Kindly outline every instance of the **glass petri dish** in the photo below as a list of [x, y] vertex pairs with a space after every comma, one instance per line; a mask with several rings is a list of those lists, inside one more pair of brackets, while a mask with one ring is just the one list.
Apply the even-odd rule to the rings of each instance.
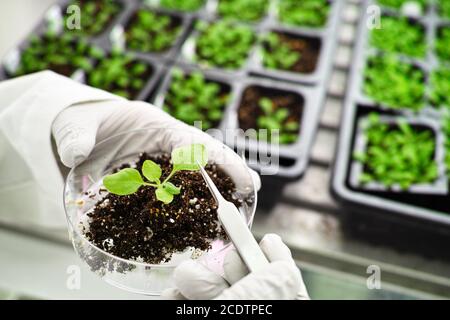
[[[170, 261], [158, 264], [150, 264], [133, 260], [124, 259], [107, 252], [91, 243], [83, 234], [82, 227], [89, 224], [87, 214], [102, 197], [98, 191], [102, 184], [102, 178], [124, 163], [132, 163], [138, 159], [140, 153], [145, 152], [153, 154], [172, 151], [168, 143], [150, 143], [158, 135], [163, 135], [164, 139], [160, 137], [156, 141], [172, 141], [181, 134], [174, 129], [147, 128], [138, 130], [128, 131], [106, 139], [95, 145], [88, 158], [70, 171], [66, 181], [64, 193], [64, 202], [70, 237], [75, 250], [81, 259], [87, 264], [91, 271], [100, 276], [103, 280], [112, 285], [131, 292], [148, 295], [160, 295], [164, 289], [173, 287], [173, 271], [182, 262], [191, 259], [195, 259], [211, 270], [219, 274], [223, 274], [223, 263], [226, 253], [232, 248], [232, 244], [228, 241], [217, 239], [211, 243], [211, 249], [200, 253], [192, 248], [187, 248], [184, 252], [174, 253]], [[246, 170], [239, 175], [239, 181], [252, 181], [251, 185], [238, 189], [234, 196], [246, 200], [239, 209], [250, 229], [256, 209], [256, 191], [250, 171]], [[193, 132], [182, 132], [184, 142], [188, 134], [190, 143], [202, 143], [205, 138], [204, 134]], [[217, 165], [228, 173], [233, 170], [229, 163], [222, 164]], [[228, 147], [223, 146], [223, 150], [215, 150], [219, 152], [231, 151]], [[233, 152], [233, 157], [240, 161], [239, 156]]]

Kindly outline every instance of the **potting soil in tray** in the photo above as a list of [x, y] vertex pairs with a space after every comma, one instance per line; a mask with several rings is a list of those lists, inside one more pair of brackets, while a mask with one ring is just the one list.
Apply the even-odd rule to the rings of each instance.
[[[218, 222], [217, 211], [217, 206], [199, 171], [178, 171], [170, 181], [177, 186], [181, 187], [181, 191], [170, 204], [165, 204], [155, 198], [155, 188], [147, 186], [141, 187], [135, 194], [124, 196], [109, 194], [99, 201], [87, 215], [89, 219], [88, 223], [81, 226], [83, 232], [87, 239], [99, 248], [121, 258], [155, 264], [169, 261], [173, 253], [181, 252], [190, 247], [201, 250], [208, 250], [212, 241], [216, 239], [227, 239], [226, 234]], [[240, 208], [243, 200], [233, 196], [235, 186], [232, 180], [223, 171], [213, 164], [208, 164], [206, 170], [224, 197]], [[155, 156], [150, 156], [144, 152], [140, 157], [135, 166], [140, 169], [145, 160], [152, 160], [160, 165], [163, 173], [161, 179], [165, 178], [171, 171], [170, 156], [166, 154]], [[118, 170], [131, 166], [127, 164], [121, 166]]]

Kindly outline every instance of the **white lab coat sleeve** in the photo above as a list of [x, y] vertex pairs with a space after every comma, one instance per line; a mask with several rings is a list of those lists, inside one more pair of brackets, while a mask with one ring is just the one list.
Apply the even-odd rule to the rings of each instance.
[[62, 228], [66, 226], [63, 203], [63, 180], [54, 155], [51, 142], [51, 126], [58, 113], [71, 105], [80, 103], [122, 99], [104, 91], [86, 86], [50, 71], [45, 71], [6, 81], [0, 82], [0, 221], [17, 224], [21, 226], [35, 225], [50, 228]]

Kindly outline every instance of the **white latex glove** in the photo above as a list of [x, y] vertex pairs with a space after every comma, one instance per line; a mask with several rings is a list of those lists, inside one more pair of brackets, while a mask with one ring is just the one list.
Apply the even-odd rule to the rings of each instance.
[[202, 264], [191, 260], [183, 263], [177, 267], [174, 274], [176, 288], [166, 289], [161, 296], [168, 299], [181, 299], [204, 300], [208, 299], [241, 300], [266, 300], [310, 299], [302, 279], [301, 272], [296, 266], [289, 249], [276, 234], [267, 234], [260, 243], [260, 247], [270, 262], [266, 268], [258, 272], [249, 273], [247, 268], [234, 248], [225, 256], [224, 267], [224, 278], [209, 270]]
[[245, 163], [237, 154], [217, 140], [200, 130], [175, 119], [163, 111], [145, 102], [136, 101], [118, 100], [78, 104], [65, 109], [58, 115], [53, 124], [52, 130], [61, 160], [66, 166], [71, 167], [79, 164], [91, 154], [96, 143], [112, 136], [135, 129], [154, 128], [137, 139], [124, 136], [122, 141], [115, 146], [116, 150], [108, 150], [108, 157], [112, 158], [119, 152], [126, 154], [139, 153], [143, 151], [150, 152], [170, 152], [173, 148], [194, 143], [201, 143], [205, 145], [209, 154], [209, 159], [216, 163], [231, 176], [238, 190], [245, 192], [251, 185], [253, 179], [258, 191], [260, 187], [260, 179], [254, 171], [250, 171]]

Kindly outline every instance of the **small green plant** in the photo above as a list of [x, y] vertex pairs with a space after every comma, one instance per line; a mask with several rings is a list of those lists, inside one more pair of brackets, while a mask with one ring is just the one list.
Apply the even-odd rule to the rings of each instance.
[[91, 71], [93, 67], [93, 59], [98, 59], [104, 56], [102, 49], [89, 45], [84, 39], [78, 39], [69, 34], [58, 35], [48, 32], [41, 37], [33, 36], [30, 40], [28, 47], [22, 52], [19, 66], [13, 76], [18, 76], [44, 70], [49, 69], [66, 76], [71, 76], [77, 69], [81, 69], [87, 72]]
[[432, 72], [430, 79], [431, 87], [430, 100], [433, 105], [437, 107], [445, 107], [450, 109], [450, 68], [440, 67], [440, 68]]
[[407, 3], [416, 3], [423, 9], [424, 9], [426, 4], [427, 4], [428, 0], [378, 0], [378, 3], [381, 5], [392, 8], [397, 9], [401, 9], [404, 4]]
[[[267, 140], [269, 142], [283, 144], [289, 144], [297, 141], [298, 137], [299, 123], [294, 119], [290, 118], [290, 114], [289, 109], [284, 107], [278, 108], [276, 107], [271, 99], [267, 98], [262, 98], [257, 102], [263, 114], [257, 117], [257, 139]], [[277, 140], [273, 140], [273, 136], [270, 134], [271, 130], [279, 130], [279, 134]], [[261, 128], [267, 130], [267, 134], [264, 132], [258, 132]]]
[[408, 189], [412, 184], [427, 183], [431, 183], [438, 178], [438, 166], [434, 159], [435, 147], [435, 140], [434, 135], [431, 130], [416, 129], [403, 120], [398, 121], [396, 126], [391, 125], [381, 122], [378, 114], [373, 113], [368, 116], [368, 121], [365, 133], [367, 140], [367, 149], [363, 152], [354, 153], [354, 159], [364, 165], [364, 170], [360, 177], [361, 183], [378, 182], [388, 187], [398, 184], [403, 189]]
[[162, 180], [163, 173], [161, 167], [156, 163], [150, 160], [145, 160], [140, 171], [133, 168], [126, 168], [103, 178], [103, 183], [106, 189], [111, 193], [122, 196], [129, 195], [137, 192], [140, 187], [145, 186], [155, 187], [156, 198], [166, 204], [171, 203], [175, 195], [180, 194], [182, 188], [176, 186], [169, 181], [177, 172], [185, 170], [191, 171], [195, 171], [199, 170], [199, 164], [203, 167], [208, 163], [206, 146], [200, 144], [194, 144], [174, 149], [171, 154], [172, 166], [172, 171]]
[[278, 6], [278, 12], [279, 20], [283, 23], [296, 26], [317, 27], [323, 27], [326, 23], [330, 7], [328, 0], [280, 0]]
[[438, 9], [440, 16], [446, 18], [450, 18], [450, 2], [447, 0], [439, 0], [438, 3]]
[[224, 18], [228, 18], [233, 19], [250, 22], [254, 22], [262, 19], [266, 13], [269, 5], [269, 0], [220, 0], [218, 6], [218, 11], [220, 16]]
[[71, 15], [64, 15], [64, 24], [66, 28], [66, 32], [77, 33], [88, 35], [96, 35], [102, 32], [106, 28], [108, 24], [121, 10], [121, 5], [115, 0], [75, 0], [70, 3], [70, 5], [77, 5], [80, 9], [81, 14], [80, 19], [80, 23], [81, 29], [70, 29], [67, 27], [71, 24], [67, 22], [71, 17]]
[[96, 67], [92, 71], [87, 74], [87, 83], [92, 86], [108, 91], [126, 98], [132, 98], [145, 86], [146, 77], [151, 71], [151, 67], [147, 64], [134, 59], [132, 55], [125, 54], [118, 52], [112, 52], [111, 56], [102, 59]]
[[424, 77], [424, 72], [410, 64], [401, 61], [397, 58], [391, 55], [381, 55], [379, 56], [373, 56], [368, 59], [368, 63], [364, 72], [365, 79], [364, 84], [364, 93], [379, 103], [383, 103], [388, 107], [393, 109], [406, 108], [416, 111], [420, 110], [424, 105], [424, 96], [425, 92]]
[[193, 125], [197, 121], [201, 121], [202, 129], [206, 130], [217, 126], [223, 115], [223, 111], [229, 100], [229, 90], [224, 91], [219, 83], [206, 80], [202, 73], [198, 72], [193, 72], [187, 75], [177, 68], [172, 73], [172, 80], [168, 91], [165, 98], [164, 110], [171, 114], [176, 118], [183, 121], [188, 124]]
[[443, 118], [442, 128], [445, 135], [445, 151], [446, 149], [445, 156], [445, 160], [447, 175], [449, 175], [450, 177], [450, 113], [446, 112]]
[[263, 48], [262, 52], [263, 58], [263, 63], [264, 67], [271, 69], [285, 70], [289, 70], [301, 59], [301, 54], [287, 44], [282, 41], [281, 37], [278, 33], [274, 32], [269, 32], [266, 36], [263, 41]]
[[371, 45], [379, 49], [389, 52], [398, 53], [421, 58], [425, 56], [426, 50], [425, 33], [424, 28], [419, 25], [411, 23], [405, 18], [398, 18], [387, 16], [383, 16], [381, 20], [381, 29], [372, 29], [370, 40]]
[[189, 12], [198, 10], [204, 5], [205, 1], [206, 0], [161, 0], [160, 5], [165, 8]]
[[220, 21], [212, 24], [202, 23], [198, 23], [197, 28], [200, 32], [196, 44], [196, 58], [199, 62], [222, 68], [231, 69], [236, 69], [241, 67], [245, 62], [256, 39], [254, 32], [250, 27], [242, 25], [234, 24], [229, 21]]
[[440, 59], [447, 61], [450, 61], [450, 27], [445, 27], [441, 29], [440, 29], [435, 43], [435, 47], [436, 53]]
[[145, 52], [154, 52], [158, 53], [166, 50], [173, 46], [176, 40], [179, 36], [181, 32], [181, 22], [168, 14], [158, 13], [148, 10], [142, 10], [137, 11], [137, 12], [134, 18], [126, 30], [126, 39], [128, 48], [138, 51]]

